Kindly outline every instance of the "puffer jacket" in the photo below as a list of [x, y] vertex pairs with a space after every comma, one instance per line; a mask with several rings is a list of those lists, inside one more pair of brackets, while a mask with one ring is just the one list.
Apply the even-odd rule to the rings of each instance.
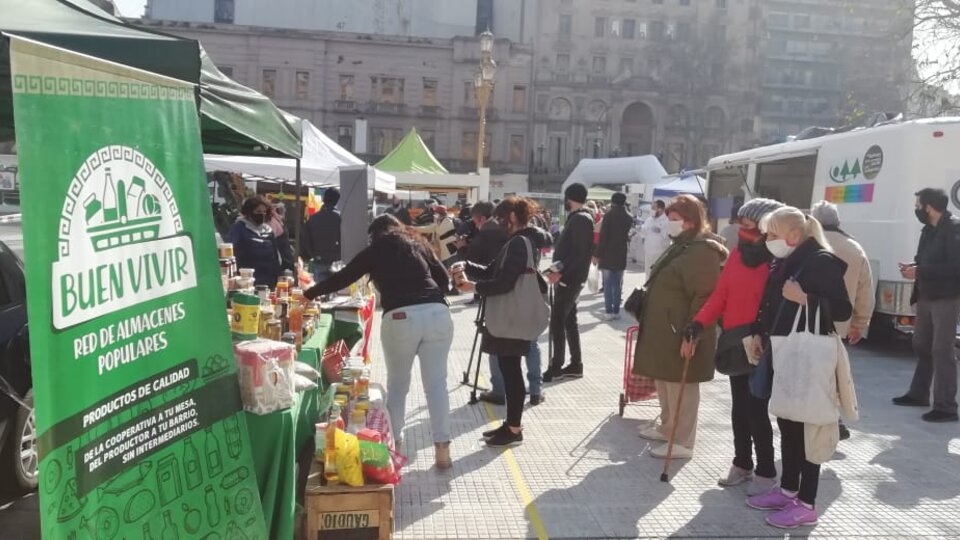
[[239, 268], [251, 268], [255, 270], [254, 276], [256, 285], [276, 286], [281, 270], [281, 260], [277, 240], [270, 225], [266, 223], [258, 226], [246, 218], [240, 217], [234, 224], [228, 232], [225, 240], [233, 244], [236, 259]]
[[[684, 363], [680, 356], [684, 325], [701, 309], [715, 288], [721, 272], [721, 263], [728, 257], [728, 250], [712, 235], [698, 235], [688, 232], [678, 237], [670, 248], [662, 255], [646, 283], [647, 295], [643, 311], [633, 367], [633, 373], [668, 382], [680, 382]], [[696, 383], [712, 380], [714, 373], [714, 359], [716, 351], [716, 325], [711, 325], [703, 330], [700, 343], [690, 365], [687, 382]]]

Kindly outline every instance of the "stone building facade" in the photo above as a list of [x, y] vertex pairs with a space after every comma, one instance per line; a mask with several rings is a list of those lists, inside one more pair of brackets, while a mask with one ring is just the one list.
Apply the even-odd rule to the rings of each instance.
[[[456, 173], [475, 169], [478, 116], [471, 83], [479, 61], [479, 44], [472, 35], [488, 26], [497, 36], [495, 56], [499, 66], [487, 131], [489, 162], [494, 174], [529, 173], [531, 190], [555, 190], [580, 158], [656, 154], [670, 172], [703, 165], [714, 156], [784, 139], [810, 125], [839, 125], [862, 113], [902, 109], [902, 87], [910, 77], [910, 14], [902, 9], [905, 0], [461, 0], [276, 0], [268, 4], [254, 0], [150, 0], [143, 24], [202, 41], [218, 65], [241, 82], [272, 96], [278, 105], [312, 121], [349, 149], [364, 134], [354, 132], [357, 117], [367, 119], [366, 158], [373, 160], [389, 151], [410, 127], [417, 127], [441, 161]], [[330, 8], [322, 18], [317, 10], [321, 4]]]

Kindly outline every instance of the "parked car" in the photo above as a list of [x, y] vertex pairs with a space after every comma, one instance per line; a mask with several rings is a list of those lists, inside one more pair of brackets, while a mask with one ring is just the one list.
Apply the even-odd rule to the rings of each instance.
[[0, 484], [9, 485], [10, 480], [22, 490], [34, 490], [38, 483], [38, 458], [36, 440], [36, 424], [33, 406], [31, 367], [29, 351], [24, 266], [20, 257], [0, 241], [0, 479]]

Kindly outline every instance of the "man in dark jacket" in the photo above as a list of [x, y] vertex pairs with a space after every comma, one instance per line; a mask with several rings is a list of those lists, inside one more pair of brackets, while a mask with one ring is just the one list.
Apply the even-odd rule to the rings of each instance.
[[317, 283], [324, 281], [333, 273], [330, 269], [333, 263], [341, 260], [341, 214], [335, 209], [340, 199], [340, 192], [335, 188], [329, 188], [324, 192], [322, 197], [323, 205], [320, 211], [313, 215], [306, 224], [301, 247], [304, 259], [312, 261], [314, 266], [314, 278]]
[[[495, 221], [491, 220], [494, 207], [492, 203], [484, 201], [471, 206], [471, 223], [476, 232], [466, 245], [464, 252], [464, 258], [468, 261], [484, 266], [490, 264], [496, 257], [509, 238], [504, 229]], [[473, 300], [469, 301], [470, 306], [479, 302], [479, 295], [475, 294]]]
[[[581, 377], [583, 372], [580, 339], [577, 317], [577, 303], [588, 274], [593, 253], [594, 218], [584, 207], [588, 192], [584, 185], [574, 183], [565, 190], [565, 208], [568, 213], [566, 224], [556, 244], [553, 259], [555, 266], [561, 267], [558, 272], [550, 273], [550, 283], [555, 285], [551, 312], [550, 329], [553, 348], [549, 369], [544, 373], [543, 381], [548, 383], [556, 379]], [[570, 346], [570, 365], [563, 369], [566, 343]]]
[[619, 192], [611, 195], [611, 208], [605, 215], [602, 221], [596, 255], [594, 259], [602, 273], [606, 320], [619, 319], [622, 296], [622, 287], [623, 277], [626, 265], [628, 246], [630, 239], [629, 233], [633, 225], [634, 217], [626, 210], [626, 195]]
[[949, 199], [944, 190], [929, 188], [917, 192], [915, 215], [924, 224], [914, 262], [899, 264], [903, 278], [915, 280], [913, 299], [917, 313], [912, 344], [919, 360], [908, 394], [893, 399], [894, 404], [904, 406], [929, 406], [930, 388], [933, 383], [933, 409], [922, 416], [922, 420], [930, 422], [958, 422], [957, 389], [957, 367], [954, 348], [957, 321], [960, 316], [960, 220], [947, 210]]

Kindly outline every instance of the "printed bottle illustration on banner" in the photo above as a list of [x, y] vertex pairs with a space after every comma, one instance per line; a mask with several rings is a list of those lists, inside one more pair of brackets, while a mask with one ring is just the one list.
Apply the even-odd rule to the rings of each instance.
[[242, 448], [242, 442], [238, 419], [235, 415], [225, 419], [223, 423], [223, 427], [225, 435], [228, 455], [233, 459], [237, 459], [240, 455]]
[[163, 511], [164, 526], [161, 535], [161, 540], [179, 540], [180, 537], [178, 528], [174, 523], [169, 510]]
[[221, 452], [218, 438], [214, 434], [212, 428], [206, 428], [205, 446], [206, 460], [209, 478], [217, 477], [222, 472], [223, 464]]
[[199, 454], [193, 442], [192, 438], [188, 438], [185, 442], [183, 456], [187, 488], [192, 490], [197, 487], [202, 483], [203, 479]]
[[215, 527], [219, 525], [220, 521], [220, 510], [218, 505], [216, 493], [214, 491], [212, 486], [209, 485], [205, 487], [204, 499], [207, 511], [207, 519], [210, 526]]
[[145, 540], [154, 540], [154, 538], [151, 534], [150, 530], [150, 526], [149, 522], [143, 524], [143, 535], [142, 539]]

